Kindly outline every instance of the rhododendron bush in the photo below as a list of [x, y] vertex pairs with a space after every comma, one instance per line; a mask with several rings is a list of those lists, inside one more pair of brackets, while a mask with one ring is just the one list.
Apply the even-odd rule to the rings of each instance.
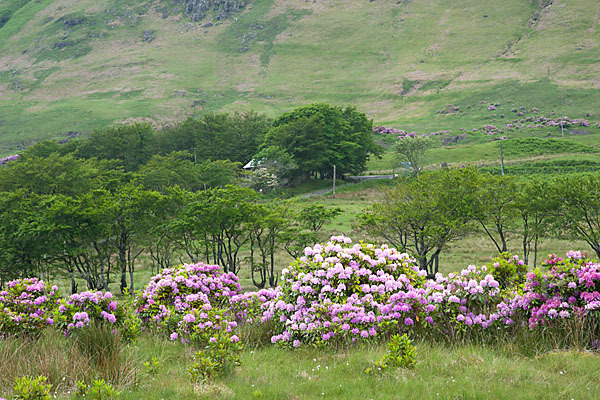
[[110, 292], [101, 292], [89, 291], [73, 295], [67, 298], [62, 298], [56, 286], [51, 286], [36, 278], [28, 278], [20, 280], [9, 281], [5, 290], [0, 291], [0, 336], [17, 335], [38, 336], [45, 327], [53, 327], [59, 330], [67, 336], [92, 323], [106, 323], [122, 333], [126, 339], [133, 339], [136, 334], [137, 321], [122, 303], [117, 302]]
[[0, 291], [0, 335], [15, 334], [22, 334], [35, 335], [41, 331], [42, 328], [54, 324], [53, 313], [60, 295], [56, 286], [51, 286], [36, 278], [27, 278], [29, 279], [14, 280], [7, 283], [5, 290]]
[[281, 295], [271, 301], [270, 308], [266, 313], [282, 323], [282, 332], [272, 337], [272, 343], [283, 342], [298, 346], [302, 342], [319, 344], [330, 341], [357, 341], [375, 336], [395, 325], [412, 326], [416, 314], [421, 312], [423, 304], [411, 300], [418, 298], [425, 282], [425, 272], [419, 270], [412, 258], [386, 246], [377, 248], [371, 244], [363, 243], [352, 245], [349, 238], [339, 235], [323, 246], [317, 245], [305, 249], [305, 254], [282, 273]]
[[598, 346], [600, 326], [596, 309], [600, 306], [600, 265], [584, 259], [580, 253], [570, 252], [566, 260], [553, 256], [546, 264], [549, 270], [545, 272], [538, 270], [525, 275], [526, 265], [516, 256], [504, 253], [487, 266], [470, 266], [457, 274], [436, 274], [435, 279], [427, 280], [410, 257], [386, 246], [378, 247], [363, 243], [352, 245], [349, 237], [332, 237], [329, 243], [305, 249], [305, 255], [283, 271], [281, 287], [265, 296], [244, 295], [254, 301], [248, 309], [262, 311], [259, 322], [274, 320], [279, 324], [279, 330], [272, 338], [272, 342], [293, 346], [371, 340], [383, 335], [387, 336], [397, 332], [410, 332], [414, 335], [450, 340], [461, 340], [484, 336], [492, 339], [504, 330], [512, 335], [518, 329], [533, 331], [540, 328], [565, 329], [568, 336], [571, 324], [585, 327], [585, 345], [589, 347]]
[[522, 294], [517, 294], [510, 300], [500, 305], [506, 313], [516, 318], [520, 318], [531, 329], [544, 329], [563, 326], [572, 328], [573, 323], [578, 327], [578, 334], [584, 335], [578, 339], [585, 341], [584, 346], [598, 348], [600, 343], [600, 264], [592, 262], [583, 257], [581, 253], [570, 251], [565, 259], [559, 257], [554, 254], [544, 264], [548, 271], [543, 273], [539, 270], [528, 273]]
[[57, 303], [58, 306], [54, 312], [55, 320], [55, 326], [62, 331], [66, 335], [76, 332], [80, 329], [93, 324], [107, 324], [115, 330], [119, 330], [124, 337], [129, 340], [134, 339], [137, 333], [137, 325], [139, 325], [137, 318], [123, 302], [117, 302], [114, 298], [111, 292], [91, 291], [74, 294], [67, 298], [60, 299]]
[[144, 324], [148, 327], [157, 328], [168, 335], [173, 340], [191, 341], [201, 344], [206, 344], [212, 341], [216, 341], [221, 335], [228, 335], [234, 343], [236, 339], [231, 331], [238, 326], [234, 316], [229, 310], [229, 299], [241, 292], [241, 287], [235, 274], [231, 273], [221, 273], [218, 265], [207, 265], [203, 263], [198, 263], [165, 269], [159, 274], [153, 277], [137, 301], [137, 310]]
[[363, 243], [354, 244], [346, 236], [334, 236], [328, 243], [307, 247], [303, 255], [281, 272], [280, 284], [277, 288], [244, 293], [235, 274], [221, 272], [218, 266], [200, 263], [165, 269], [151, 279], [145, 290], [137, 296], [134, 307], [127, 307], [126, 301], [117, 302], [109, 292], [85, 292], [62, 299], [56, 289], [36, 279], [12, 280], [0, 294], [0, 332], [3, 336], [17, 334], [35, 335], [49, 325], [69, 336], [91, 324], [107, 324], [128, 337], [134, 337], [139, 323], [149, 330], [158, 332], [171, 339], [209, 348], [226, 343], [236, 353], [242, 348], [239, 337], [246, 326], [261, 330], [263, 337], [268, 334], [272, 343], [288, 346], [339, 344], [378, 340], [398, 333], [441, 340], [494, 340], [506, 333], [505, 337], [553, 338], [552, 346], [577, 346], [600, 348], [600, 264], [588, 260], [580, 252], [569, 252], [565, 259], [552, 254], [542, 268], [527, 273], [527, 266], [519, 257], [504, 253], [485, 266], [470, 266], [459, 273], [439, 274], [428, 280], [409, 255], [389, 247]]

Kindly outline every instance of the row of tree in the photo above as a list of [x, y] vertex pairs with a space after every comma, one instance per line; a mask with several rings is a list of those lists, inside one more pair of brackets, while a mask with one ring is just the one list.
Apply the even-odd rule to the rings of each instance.
[[[29, 156], [48, 158], [54, 155], [64, 156], [70, 154], [75, 158], [86, 159], [111, 160], [113, 168], [118, 167], [127, 172], [152, 169], [165, 162], [174, 163], [183, 160], [192, 160], [194, 165], [221, 161], [229, 162], [224, 171], [229, 171], [232, 166], [240, 167], [253, 160], [254, 167], [279, 184], [287, 184], [314, 178], [331, 177], [335, 164], [340, 178], [347, 173], [358, 173], [364, 171], [369, 155], [380, 155], [381, 149], [372, 139], [372, 122], [362, 113], [351, 107], [344, 108], [325, 104], [311, 104], [281, 115], [272, 122], [264, 116], [253, 112], [229, 114], [205, 114], [199, 119], [190, 118], [172, 127], [157, 131], [147, 124], [137, 124], [111, 127], [93, 132], [89, 137], [73, 140], [63, 144], [56, 142], [43, 142], [28, 150]], [[178, 171], [189, 166], [180, 163]], [[212, 172], [219, 172], [218, 168]]]
[[543, 237], [559, 237], [586, 241], [600, 259], [600, 175], [596, 174], [566, 176], [541, 180], [536, 178], [518, 180], [512, 177], [482, 174], [473, 168], [445, 169], [432, 172], [422, 172], [415, 176], [400, 180], [398, 184], [386, 192], [382, 200], [374, 204], [359, 216], [359, 228], [366, 234], [383, 240], [416, 256], [421, 268], [428, 271], [430, 277], [438, 272], [440, 253], [454, 241], [474, 232], [483, 231], [500, 253], [509, 250], [507, 240], [508, 234], [519, 234], [524, 261], [536, 265], [539, 240]]
[[192, 192], [176, 187], [170, 188], [163, 193], [147, 189], [133, 180], [113, 189], [97, 188], [77, 195], [57, 194], [39, 194], [21, 189], [4, 193], [0, 200], [0, 282], [23, 276], [38, 276], [46, 279], [50, 276], [64, 275], [70, 278], [73, 293], [77, 291], [77, 279], [84, 279], [88, 289], [107, 289], [110, 283], [118, 278], [121, 291], [134, 290], [134, 271], [142, 265], [139, 261], [141, 254], [151, 259], [153, 273], [168, 267], [173, 263], [200, 262], [219, 264], [226, 271], [238, 273], [243, 265], [249, 268], [254, 284], [259, 287], [276, 285], [275, 252], [285, 249], [295, 258], [306, 245], [313, 244], [324, 222], [339, 214], [342, 210], [317, 204], [301, 207], [290, 201], [259, 202], [255, 191], [235, 185]]

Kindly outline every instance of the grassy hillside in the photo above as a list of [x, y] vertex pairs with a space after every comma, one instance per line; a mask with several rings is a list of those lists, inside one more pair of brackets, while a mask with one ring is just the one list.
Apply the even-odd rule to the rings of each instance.
[[[421, 132], [478, 128], [487, 123], [499, 123], [501, 113], [509, 115], [512, 108], [538, 108], [540, 115], [567, 115], [572, 118], [583, 118], [600, 107], [600, 62], [597, 56], [600, 46], [600, 3], [592, 0], [412, 0], [344, 1], [264, 0], [238, 1], [242, 10], [225, 13], [210, 10], [202, 20], [184, 13], [180, 2], [135, 0], [6, 0], [0, 4], [0, 60], [0, 153], [9, 153], [38, 139], [63, 136], [67, 131], [86, 131], [118, 121], [148, 120], [162, 127], [191, 115], [220, 110], [256, 110], [271, 116], [309, 102], [322, 101], [335, 104], [354, 104], [378, 123]], [[460, 108], [458, 112], [441, 113], [449, 103]], [[501, 104], [493, 114], [488, 111], [487, 104]], [[599, 121], [595, 115], [588, 117], [592, 123]]]

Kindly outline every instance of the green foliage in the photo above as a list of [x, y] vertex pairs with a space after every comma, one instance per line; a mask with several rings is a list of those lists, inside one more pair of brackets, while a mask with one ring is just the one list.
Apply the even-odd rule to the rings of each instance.
[[46, 156], [31, 155], [27, 153], [17, 161], [0, 170], [0, 191], [13, 191], [17, 189], [22, 189], [28, 192], [43, 195], [49, 195], [62, 194], [72, 196], [83, 194], [97, 188], [111, 187], [115, 182], [123, 179], [120, 171], [114, 168], [114, 163], [105, 160], [99, 161], [94, 159], [84, 160], [76, 158], [73, 154], [60, 155], [54, 152]]
[[495, 176], [488, 174], [482, 174], [479, 178], [477, 185], [476, 197], [473, 205], [474, 211], [474, 219], [479, 223], [498, 251], [502, 253], [507, 251], [507, 234], [508, 228], [515, 215], [515, 202], [518, 188], [516, 183], [512, 178], [503, 176]]
[[225, 160], [219, 160], [213, 161], [205, 160], [195, 163], [191, 153], [184, 151], [175, 151], [163, 156], [156, 154], [144, 165], [140, 167], [137, 175], [145, 188], [165, 192], [169, 188], [175, 186], [191, 191], [196, 191], [208, 188], [220, 187], [235, 183], [239, 174], [239, 164]]
[[297, 166], [293, 157], [284, 150], [275, 146], [270, 146], [263, 149], [253, 157], [255, 168], [253, 172], [250, 176], [252, 186], [255, 190], [267, 192], [277, 187], [289, 185], [293, 178], [293, 173]]
[[269, 123], [265, 116], [251, 112], [230, 114], [224, 113], [209, 113], [204, 115], [199, 119], [190, 118], [170, 129], [158, 132], [155, 141], [155, 153], [166, 154], [172, 151], [186, 151], [194, 155], [196, 160], [204, 161], [227, 160], [245, 165], [258, 150], [268, 129]]
[[385, 372], [389, 369], [404, 368], [410, 369], [415, 368], [417, 348], [412, 343], [407, 334], [400, 335], [396, 334], [391, 336], [386, 354], [371, 367], [366, 368], [364, 373], [371, 374], [381, 372]]
[[13, 387], [15, 399], [24, 400], [51, 400], [50, 392], [52, 385], [46, 383], [47, 379], [45, 376], [39, 376], [35, 378], [27, 376], [26, 377], [16, 378], [14, 387]]
[[294, 177], [301, 177], [305, 180], [312, 175], [320, 174], [321, 178], [332, 176], [334, 164], [338, 174], [362, 172], [366, 166], [366, 162], [370, 154], [378, 155], [382, 149], [374, 143], [372, 136], [372, 122], [367, 119], [365, 114], [359, 112], [352, 107], [343, 108], [319, 103], [298, 108], [290, 112], [282, 114], [273, 122], [273, 126], [266, 135], [263, 148], [276, 147], [293, 157], [297, 167], [294, 172]]
[[386, 191], [382, 199], [376, 202], [360, 215], [358, 225], [361, 230], [371, 236], [383, 239], [397, 248], [411, 252], [419, 262], [419, 267], [432, 277], [438, 272], [439, 264], [438, 258], [440, 253], [453, 241], [473, 231], [474, 202], [477, 191], [478, 172], [471, 168], [462, 169], [444, 169], [433, 172], [422, 173], [411, 179], [400, 180], [397, 186]]
[[77, 151], [78, 155], [85, 158], [90, 158], [94, 157], [99, 159], [116, 160], [127, 171], [134, 171], [147, 162], [152, 157], [152, 148], [154, 132], [152, 128], [149, 124], [139, 124], [119, 126], [94, 131], [89, 138], [80, 142]]
[[400, 157], [400, 161], [406, 161], [410, 163], [410, 166], [414, 174], [418, 174], [422, 169], [426, 151], [434, 146], [433, 140], [428, 137], [415, 136], [417, 137], [407, 137], [398, 141], [394, 148], [395, 153]]
[[243, 349], [243, 345], [238, 341], [232, 341], [228, 335], [218, 335], [214, 341], [210, 341], [203, 350], [196, 352], [193, 357], [193, 362], [188, 369], [193, 382], [204, 382], [213, 379], [218, 376], [224, 376], [231, 372], [234, 367], [240, 365], [240, 359], [239, 354]]
[[312, 232], [316, 235], [324, 225], [339, 215], [343, 213], [343, 211], [340, 207], [329, 208], [321, 204], [312, 204], [303, 207], [299, 212], [298, 219], [301, 225]]
[[557, 181], [555, 188], [558, 197], [557, 226], [558, 231], [565, 235], [569, 238], [583, 240], [588, 243], [600, 259], [600, 174], [586, 174], [563, 177]]
[[[519, 183], [513, 206], [521, 222], [519, 232], [522, 238], [523, 261], [527, 264], [531, 264], [535, 267], [537, 262], [538, 245], [541, 237], [549, 233], [552, 228], [552, 218], [555, 216], [560, 204], [560, 200], [556, 188], [556, 181], [547, 179], [532, 178]], [[533, 263], [530, 262], [530, 255], [532, 251], [534, 255], [533, 259]]]
[[[566, 139], [545, 138], [545, 139], [533, 137], [528, 138], [516, 138], [503, 141], [504, 153], [507, 156], [532, 155], [571, 153], [596, 153], [600, 151], [597, 147], [581, 144], [572, 140]], [[499, 148], [499, 144], [496, 146]]]
[[143, 364], [144, 369], [145, 373], [151, 376], [156, 376], [161, 368], [162, 364], [158, 359], [157, 357], [151, 357], [153, 358], [149, 361], [145, 361]]
[[515, 255], [505, 252], [500, 254], [492, 259], [492, 264], [487, 266], [488, 270], [494, 278], [500, 285], [501, 289], [517, 288], [524, 283], [528, 269], [527, 265]]
[[119, 393], [111, 384], [106, 382], [102, 379], [96, 379], [90, 385], [86, 385], [83, 381], [77, 381], [77, 389], [75, 395], [79, 398], [83, 398], [97, 400], [111, 400], [119, 398]]

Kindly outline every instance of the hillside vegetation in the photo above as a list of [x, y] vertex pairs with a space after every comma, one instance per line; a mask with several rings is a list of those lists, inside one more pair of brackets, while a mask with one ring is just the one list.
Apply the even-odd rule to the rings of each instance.
[[[600, 103], [599, 89], [600, 3], [590, 0], [454, 0], [349, 1], [333, 0], [161, 1], [129, 0], [11, 0], [0, 2], [0, 146], [0, 153], [9, 154], [40, 139], [65, 137], [67, 131], [89, 132], [116, 122], [146, 120], [160, 127], [210, 111], [252, 110], [266, 113], [270, 118], [309, 102], [353, 105], [379, 123], [417, 131], [471, 129], [494, 122], [486, 104], [502, 104], [497, 111], [509, 114], [512, 107], [537, 107], [541, 115], [558, 114], [580, 119], [597, 110]], [[448, 103], [459, 109], [446, 114]]]

